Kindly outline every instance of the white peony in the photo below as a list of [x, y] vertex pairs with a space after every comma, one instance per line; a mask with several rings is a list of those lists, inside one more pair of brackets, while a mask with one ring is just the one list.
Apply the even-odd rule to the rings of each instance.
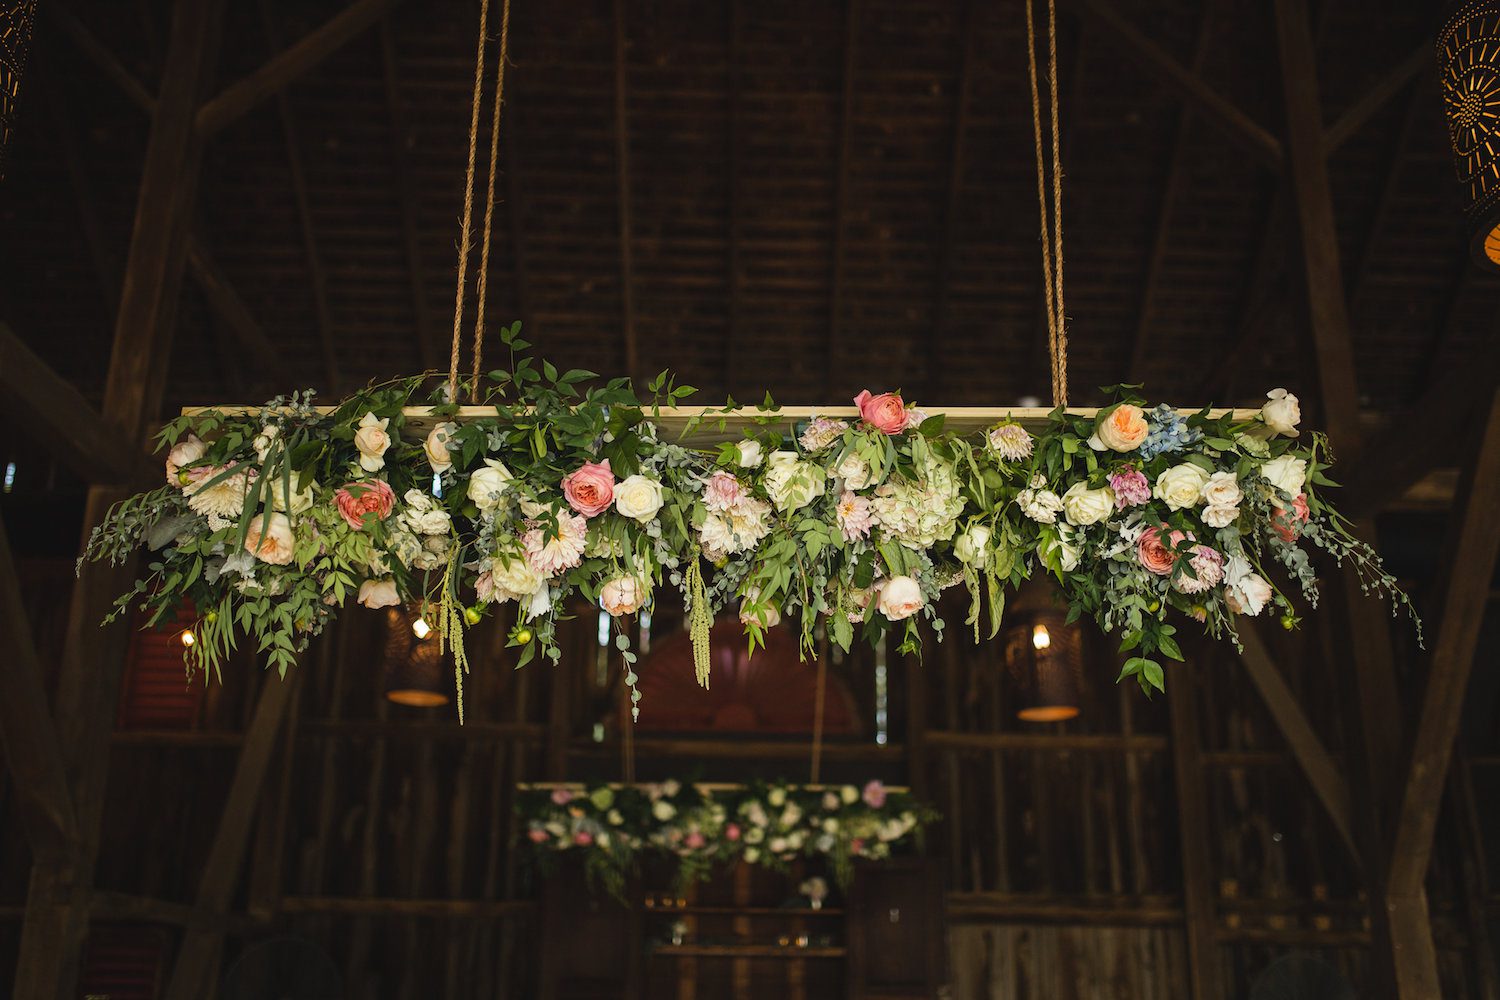
[[503, 463], [498, 460], [485, 458], [485, 468], [478, 469], [471, 473], [467, 489], [467, 497], [483, 512], [493, 511], [500, 504], [513, 476]]
[[1285, 388], [1276, 388], [1267, 393], [1268, 401], [1261, 407], [1260, 416], [1266, 426], [1274, 433], [1289, 437], [1296, 437], [1301, 416], [1298, 397], [1290, 393]]
[[354, 443], [360, 455], [359, 462], [361, 468], [368, 472], [380, 471], [385, 465], [384, 455], [391, 443], [387, 430], [390, 418], [378, 418], [371, 412], [367, 412], [356, 427]]
[[1062, 496], [1063, 510], [1068, 521], [1076, 526], [1091, 525], [1107, 519], [1115, 510], [1115, 497], [1113, 491], [1107, 487], [1090, 490], [1084, 482], [1078, 482], [1069, 488]]
[[1306, 478], [1307, 470], [1307, 461], [1287, 454], [1264, 463], [1261, 469], [1261, 475], [1273, 486], [1293, 498], [1302, 493]]
[[1209, 479], [1209, 474], [1198, 466], [1190, 463], [1183, 463], [1167, 469], [1157, 477], [1154, 492], [1155, 497], [1165, 502], [1168, 507], [1174, 510], [1186, 509], [1197, 505], [1202, 498], [1202, 492]]
[[772, 453], [768, 459], [764, 485], [777, 510], [784, 512], [797, 511], [825, 492], [825, 480], [822, 470], [810, 463], [800, 460], [796, 452], [778, 451]]
[[622, 515], [646, 523], [654, 517], [663, 505], [663, 488], [661, 482], [636, 473], [628, 477], [614, 486], [614, 501], [617, 511]]
[[740, 467], [747, 468], [753, 468], [759, 466], [763, 459], [763, 450], [760, 441], [753, 439], [745, 439], [737, 443], [737, 462]]
[[889, 621], [899, 621], [910, 617], [923, 607], [924, 601], [920, 586], [915, 579], [905, 575], [892, 577], [881, 589], [878, 599], [877, 608]]

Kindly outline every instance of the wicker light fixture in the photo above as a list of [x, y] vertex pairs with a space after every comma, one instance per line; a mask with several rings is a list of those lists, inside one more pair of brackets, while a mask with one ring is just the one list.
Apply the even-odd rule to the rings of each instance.
[[1067, 624], [1065, 606], [1056, 601], [1053, 589], [1045, 580], [1038, 579], [1025, 585], [1005, 610], [1004, 643], [1006, 665], [1018, 719], [1030, 722], [1058, 722], [1075, 718], [1079, 713], [1082, 667], [1082, 635], [1077, 623]]
[[1436, 48], [1448, 127], [1458, 177], [1464, 188], [1467, 216], [1471, 232], [1471, 251], [1476, 261], [1491, 268], [1500, 269], [1500, 0], [1470, 0], [1457, 4], [1437, 37]]
[[449, 702], [449, 673], [444, 666], [437, 639], [418, 616], [402, 608], [391, 607], [386, 609], [386, 638], [383, 662], [386, 698], [391, 702], [414, 707], [437, 707]]

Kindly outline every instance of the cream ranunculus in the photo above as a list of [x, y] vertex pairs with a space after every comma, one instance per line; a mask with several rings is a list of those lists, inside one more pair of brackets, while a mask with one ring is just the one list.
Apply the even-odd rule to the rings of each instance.
[[165, 462], [166, 481], [171, 485], [180, 487], [185, 484], [178, 478], [181, 472], [199, 461], [207, 451], [207, 445], [195, 435], [189, 434], [187, 438], [177, 443], [169, 452]]
[[283, 513], [271, 513], [268, 524], [260, 513], [250, 520], [244, 544], [246, 550], [264, 562], [275, 565], [285, 565], [291, 563], [294, 553], [295, 543], [289, 518]]
[[1190, 463], [1183, 463], [1167, 469], [1157, 477], [1154, 492], [1155, 497], [1164, 501], [1168, 507], [1175, 510], [1189, 508], [1198, 504], [1202, 497], [1202, 490], [1209, 480], [1209, 474], [1198, 466]]
[[759, 467], [763, 459], [763, 449], [760, 441], [753, 439], [745, 439], [737, 443], [737, 462], [740, 467], [747, 468]]
[[902, 575], [890, 578], [881, 589], [877, 603], [878, 610], [890, 621], [899, 621], [910, 617], [921, 609], [925, 604], [919, 583], [911, 577]]
[[1302, 492], [1305, 484], [1307, 468], [1307, 461], [1286, 454], [1265, 463], [1261, 469], [1261, 474], [1273, 486], [1293, 498]]
[[870, 485], [871, 475], [871, 470], [868, 462], [855, 452], [850, 451], [833, 470], [835, 476], [843, 480], [846, 488], [850, 490], [858, 490]]
[[650, 593], [649, 589], [644, 582], [635, 577], [625, 576], [607, 582], [602, 589], [600, 595], [601, 604], [606, 612], [613, 617], [634, 613], [642, 607]]
[[470, 476], [467, 492], [467, 496], [481, 511], [488, 512], [499, 506], [513, 476], [503, 463], [498, 460], [486, 458], [485, 467], [475, 470]]
[[628, 477], [614, 486], [614, 501], [617, 511], [622, 515], [644, 523], [650, 521], [657, 513], [663, 505], [663, 490], [661, 482], [636, 473]]
[[358, 590], [357, 603], [372, 610], [398, 605], [400, 599], [394, 579], [389, 578], [379, 580], [371, 579], [363, 582]]
[[767, 461], [768, 470], [764, 481], [767, 492], [777, 509], [783, 512], [796, 511], [823, 494], [825, 487], [824, 475], [821, 469], [807, 462], [801, 461], [796, 452], [778, 451], [772, 453]]
[[385, 464], [384, 455], [391, 443], [387, 430], [390, 418], [378, 418], [371, 412], [367, 412], [357, 426], [354, 438], [354, 443], [360, 455], [359, 464], [364, 471], [373, 472], [381, 470]]
[[1203, 503], [1208, 506], [1223, 507], [1235, 507], [1242, 501], [1243, 493], [1234, 472], [1221, 471], [1212, 474], [1202, 488], [1201, 494]]
[[991, 528], [983, 524], [975, 524], [959, 536], [955, 542], [955, 557], [962, 563], [981, 569], [989, 562], [989, 544], [992, 534]]
[[432, 470], [437, 473], [445, 472], [452, 467], [452, 454], [449, 448], [449, 441], [458, 428], [456, 424], [449, 422], [442, 422], [432, 429], [424, 442], [424, 452]]
[[1301, 416], [1298, 397], [1290, 393], [1285, 388], [1276, 388], [1267, 393], [1268, 400], [1263, 406], [1260, 413], [1262, 421], [1274, 433], [1289, 437], [1296, 437]]
[[1084, 482], [1078, 482], [1069, 488], [1062, 497], [1064, 515], [1070, 523], [1081, 526], [1095, 524], [1108, 518], [1115, 510], [1115, 499], [1113, 491], [1107, 487], [1090, 490]]

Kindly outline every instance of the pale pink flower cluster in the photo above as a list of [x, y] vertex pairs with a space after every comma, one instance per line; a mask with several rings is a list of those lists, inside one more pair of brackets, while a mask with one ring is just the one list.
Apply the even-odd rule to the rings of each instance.
[[728, 472], [716, 471], [704, 482], [704, 503], [708, 513], [699, 531], [699, 540], [705, 556], [711, 561], [719, 562], [731, 555], [752, 547], [770, 531], [771, 504], [752, 495], [738, 479]]
[[743, 486], [735, 476], [725, 471], [716, 471], [705, 481], [704, 494], [705, 507], [712, 512], [727, 512], [739, 504], [746, 495]]
[[537, 524], [523, 534], [522, 540], [527, 562], [535, 572], [546, 578], [552, 578], [577, 566], [581, 562], [586, 545], [587, 523], [583, 515], [571, 515], [559, 513], [556, 518], [556, 537], [549, 537], [551, 525]]
[[821, 417], [817, 417], [812, 420], [800, 436], [800, 444], [809, 452], [818, 452], [827, 448], [840, 438], [849, 425], [844, 421]]
[[845, 540], [850, 542], [867, 537], [874, 523], [874, 519], [869, 500], [846, 489], [842, 494], [836, 508], [838, 523]]

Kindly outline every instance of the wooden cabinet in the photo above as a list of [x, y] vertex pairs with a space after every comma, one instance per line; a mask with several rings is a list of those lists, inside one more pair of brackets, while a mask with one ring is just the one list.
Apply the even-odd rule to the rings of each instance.
[[848, 958], [851, 1000], [902, 1000], [935, 997], [943, 981], [946, 932], [942, 867], [930, 859], [912, 858], [858, 867], [848, 897]]

